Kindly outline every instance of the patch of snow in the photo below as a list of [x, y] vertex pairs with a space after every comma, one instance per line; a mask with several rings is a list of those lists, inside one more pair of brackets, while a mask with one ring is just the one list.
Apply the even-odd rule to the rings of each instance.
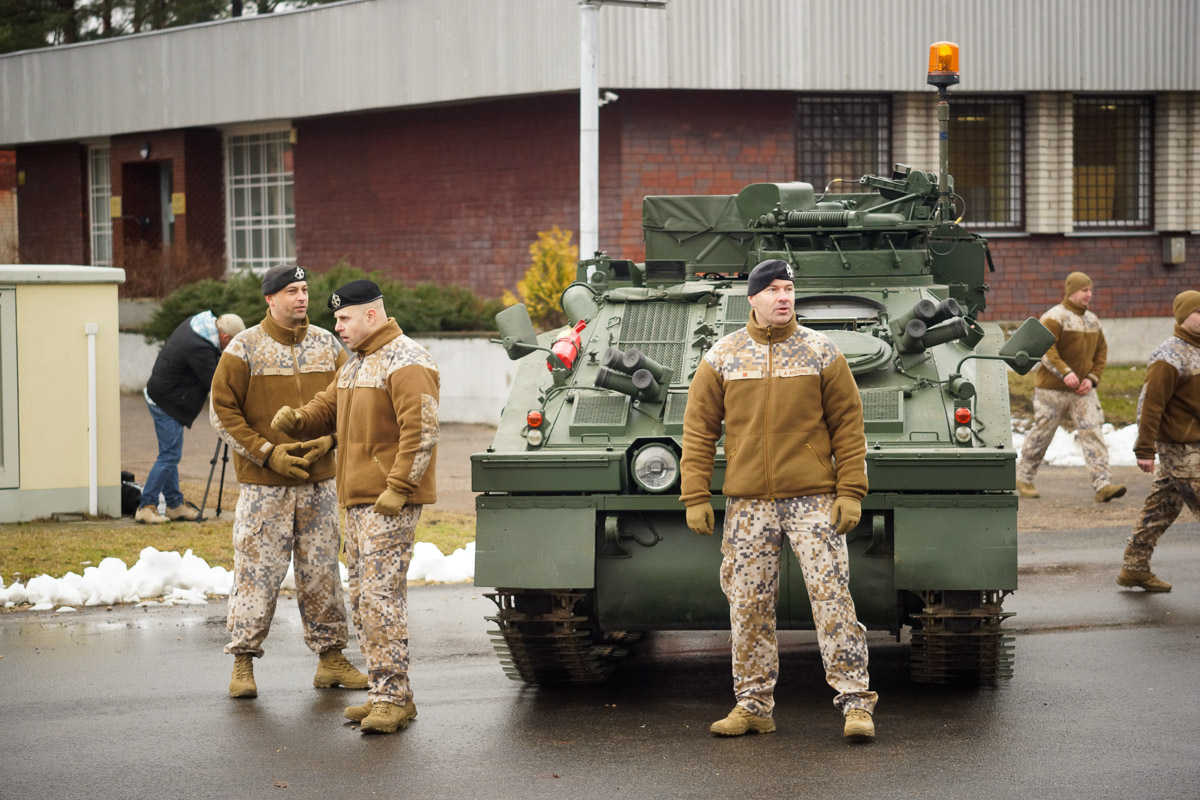
[[[1133, 453], [1133, 446], [1137, 437], [1137, 425], [1133, 424], [1118, 429], [1106, 422], [1101, 430], [1109, 453], [1109, 466], [1136, 466], [1136, 460]], [[1060, 427], [1056, 431], [1043, 459], [1042, 466], [1081, 467], [1086, 465], [1081, 448], [1078, 443], [1077, 432], [1069, 433]], [[1027, 435], [1013, 431], [1013, 443], [1020, 461], [1020, 453]]]
[[[140, 607], [159, 605], [205, 604], [207, 596], [227, 596], [233, 588], [233, 573], [223, 567], [212, 567], [190, 550], [181, 555], [176, 551], [162, 552], [149, 546], [141, 551], [138, 561], [130, 568], [120, 559], [110, 557], [102, 560], [98, 566], [87, 566], [81, 575], [71, 572], [58, 579], [42, 574], [23, 584], [19, 580], [6, 588], [0, 582], [0, 603], [7, 607], [22, 603], [32, 603], [32, 611], [73, 609], [77, 607], [133, 603]], [[458, 582], [470, 580], [474, 577], [474, 542], [446, 557], [431, 543], [416, 543], [408, 575], [409, 579], [436, 582]], [[282, 588], [295, 590], [295, 580], [293, 568], [290, 564]], [[339, 570], [343, 586], [348, 586], [348, 569], [339, 562]], [[142, 601], [143, 596], [162, 599]]]

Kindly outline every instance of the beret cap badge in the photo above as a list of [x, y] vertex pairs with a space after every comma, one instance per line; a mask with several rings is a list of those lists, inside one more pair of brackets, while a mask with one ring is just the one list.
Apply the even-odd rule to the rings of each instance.
[[337, 310], [341, 308], [369, 303], [382, 298], [382, 293], [378, 285], [371, 280], [359, 279], [350, 282], [335, 290], [331, 295], [327, 303], [328, 309]]

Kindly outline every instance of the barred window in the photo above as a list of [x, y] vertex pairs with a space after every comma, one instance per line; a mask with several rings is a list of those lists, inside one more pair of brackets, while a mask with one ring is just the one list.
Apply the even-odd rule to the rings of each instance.
[[808, 96], [798, 99], [796, 153], [797, 179], [812, 184], [819, 194], [834, 179], [843, 179], [829, 187], [830, 192], [862, 191], [857, 179], [867, 173], [891, 175], [891, 98], [867, 96]]
[[91, 266], [112, 266], [113, 262], [112, 248], [113, 234], [110, 205], [111, 195], [111, 176], [110, 145], [97, 145], [88, 147], [89, 222], [91, 253]]
[[1081, 96], [1074, 99], [1074, 216], [1076, 229], [1115, 228], [1148, 228], [1152, 225], [1150, 196], [1152, 137], [1152, 100], [1148, 97], [1103, 97]]
[[278, 263], [295, 263], [294, 174], [290, 130], [244, 135], [229, 135], [227, 148], [230, 242], [231, 261], [233, 269], [246, 269], [261, 272]]
[[1024, 228], [1024, 111], [1022, 98], [1010, 97], [977, 98], [957, 96], [950, 101], [949, 170], [954, 180], [954, 191], [961, 198], [962, 206], [956, 210], [963, 215], [965, 224], [975, 228], [1019, 230]]

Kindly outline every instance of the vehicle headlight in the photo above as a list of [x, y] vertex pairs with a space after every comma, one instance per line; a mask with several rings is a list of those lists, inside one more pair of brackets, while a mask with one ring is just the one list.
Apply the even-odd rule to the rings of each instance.
[[649, 444], [637, 451], [633, 458], [633, 477], [638, 485], [650, 492], [661, 492], [670, 488], [676, 481], [679, 471], [678, 461], [674, 453], [669, 447], [659, 444]]

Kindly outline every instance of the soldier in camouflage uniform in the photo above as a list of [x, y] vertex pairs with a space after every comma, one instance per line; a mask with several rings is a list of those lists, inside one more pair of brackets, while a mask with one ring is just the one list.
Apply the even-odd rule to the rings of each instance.
[[368, 679], [343, 657], [348, 631], [338, 558], [339, 538], [331, 435], [299, 442], [269, 427], [274, 412], [283, 403], [305, 403], [330, 382], [347, 357], [332, 333], [308, 325], [306, 272], [302, 267], [282, 265], [271, 268], [263, 277], [263, 291], [269, 310], [261, 323], [237, 335], [223, 353], [212, 382], [211, 423], [234, 451], [235, 470], [241, 487], [234, 520], [234, 587], [230, 597], [228, 623], [232, 638], [224, 650], [236, 657], [229, 690], [232, 697], [257, 697], [252, 657], [261, 657], [289, 562], [293, 562], [305, 644], [320, 657], [313, 686], [364, 688]]
[[1036, 498], [1040, 496], [1033, 483], [1036, 472], [1057, 429], [1064, 418], [1069, 415], [1075, 424], [1078, 440], [1091, 476], [1096, 502], [1107, 502], [1126, 493], [1126, 486], [1111, 483], [1107, 448], [1103, 438], [1104, 415], [1095, 388], [1099, 383], [1106, 364], [1107, 346], [1097, 315], [1088, 310], [1093, 294], [1092, 280], [1083, 272], [1072, 272], [1065, 280], [1063, 301], [1046, 312], [1039, 320], [1055, 335], [1055, 343], [1042, 358], [1036, 377], [1033, 403], [1035, 415], [1034, 426], [1025, 439], [1017, 472], [1017, 489], [1021, 497]]
[[406, 576], [413, 550], [415, 529], [424, 505], [436, 501], [435, 465], [438, 424], [439, 372], [429, 352], [404, 334], [395, 321], [387, 317], [378, 285], [359, 279], [333, 292], [328, 303], [338, 321], [335, 329], [355, 355], [341, 368], [335, 383], [301, 408], [280, 407], [272, 425], [296, 436], [324, 435], [336, 429], [338, 440], [337, 486], [339, 503], [346, 509], [346, 548], [353, 619], [368, 667], [368, 699], [363, 705], [345, 708], [344, 717], [361, 723], [362, 733], [390, 733], [407, 726], [417, 714], [408, 678], [409, 667]]
[[[1173, 307], [1176, 324], [1174, 334], [1152, 352], [1138, 406], [1138, 435], [1134, 448], [1138, 468], [1155, 475], [1151, 490], [1125, 550], [1123, 567], [1116, 579], [1121, 586], [1138, 587], [1151, 592], [1169, 592], [1171, 584], [1155, 576], [1150, 569], [1150, 560], [1158, 540], [1178, 516], [1185, 504], [1200, 517], [1200, 291], [1186, 291], [1176, 296]], [[1158, 457], [1158, 468], [1155, 472], [1155, 453]]]
[[863, 417], [860, 396], [846, 360], [827, 336], [796, 324], [791, 266], [781, 260], [766, 260], [754, 268], [747, 283], [751, 312], [747, 326], [722, 338], [707, 352], [690, 387], [684, 420], [681, 500], [687, 507], [687, 525], [698, 534], [712, 535], [715, 519], [710, 490], [716, 444], [725, 423], [726, 476], [722, 491], [727, 496], [720, 582], [730, 604], [734, 688], [737, 704], [728, 716], [709, 727], [713, 734], [726, 736], [775, 731], [773, 690], [780, 671], [775, 631], [779, 573], [785, 537], [798, 558], [810, 598], [819, 647], [829, 683], [837, 692], [833, 705], [845, 715], [844, 738], [861, 742], [874, 737], [873, 711], [878, 695], [869, 689], [866, 629], [858, 622], [848, 583], [848, 556], [845, 537], [861, 520], [860, 502], [867, 490]]

